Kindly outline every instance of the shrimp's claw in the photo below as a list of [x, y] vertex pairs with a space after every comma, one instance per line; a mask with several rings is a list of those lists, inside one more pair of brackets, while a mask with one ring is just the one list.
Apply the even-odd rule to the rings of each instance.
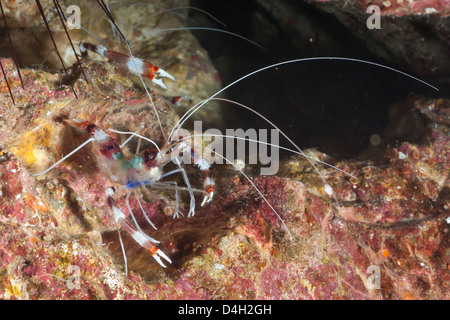
[[174, 219], [178, 218], [182, 218], [180, 217], [183, 216], [182, 212], [178, 210], [176, 210], [173, 216]]
[[215, 181], [214, 177], [213, 172], [211, 169], [207, 169], [203, 171], [204, 183], [204, 190], [206, 193], [201, 205], [202, 207], [207, 204], [209, 204], [212, 200], [214, 195], [215, 189]]
[[170, 264], [172, 263], [168, 256], [162, 251], [158, 249], [157, 249], [156, 253], [152, 255], [155, 260], [163, 267], [165, 268], [166, 267], [162, 261], [160, 257], [164, 258]]
[[[139, 242], [145, 250], [147, 250], [160, 265], [165, 268], [166, 267], [162, 261], [160, 257], [164, 258], [167, 262], [172, 263], [168, 256], [154, 245], [152, 239], [146, 235], [142, 234], [140, 235], [145, 237], [145, 241]], [[135, 237], [136, 240], [139, 237]]]
[[163, 79], [156, 78], [156, 77], [152, 79], [152, 83], [153, 82], [158, 85], [164, 89], [167, 89], [167, 87], [162, 80]]
[[207, 195], [205, 195], [201, 204], [201, 208], [202, 207], [207, 204], [208, 204], [212, 201], [214, 194], [214, 189], [207, 191]]
[[155, 75], [151, 80], [155, 83], [162, 87], [162, 88], [167, 89], [167, 88], [162, 79], [161, 78], [165, 77], [175, 81], [175, 78], [163, 69], [161, 68], [155, 67], [159, 69], [158, 70], [152, 73]]
[[166, 77], [174, 81], [176, 81], [176, 79], [170, 74], [163, 69], [161, 68], [160, 67], [156, 73], [159, 77]]
[[189, 218], [193, 216], [194, 216], [195, 212], [195, 199], [193, 198], [191, 198], [190, 203], [190, 209], [188, 215]]
[[167, 89], [166, 85], [164, 83], [162, 78], [168, 78], [174, 81], [176, 80], [173, 76], [163, 69], [154, 65], [147, 61], [143, 60], [142, 63], [143, 63], [142, 70], [141, 74], [160, 86], [165, 89]]

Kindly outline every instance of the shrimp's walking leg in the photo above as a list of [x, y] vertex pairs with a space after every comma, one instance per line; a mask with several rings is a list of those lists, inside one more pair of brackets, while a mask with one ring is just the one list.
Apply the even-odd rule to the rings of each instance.
[[[178, 184], [174, 181], [163, 181], [165, 182], [160, 182], [160, 184], [165, 184], [169, 185], [174, 186], [175, 192], [175, 197], [176, 205], [175, 212], [173, 217], [178, 219], [179, 215], [183, 216], [183, 215], [179, 209], [179, 189]], [[165, 176], [169, 175], [167, 173], [163, 175]], [[188, 191], [192, 191], [190, 187]]]
[[164, 183], [171, 184], [175, 186], [175, 196], [176, 206], [174, 216], [174, 218], [178, 218], [180, 214], [181, 216], [183, 215], [179, 209], [179, 201], [178, 186], [176, 182], [169, 181], [165, 181]]
[[158, 229], [156, 227], [153, 223], [148, 217], [139, 199], [138, 193], [134, 192], [136, 199], [140, 207], [142, 213], [147, 222], [156, 230]]
[[79, 47], [82, 56], [87, 56], [87, 50], [92, 51], [106, 58], [110, 61], [126, 65], [127, 69], [131, 72], [146, 77], [166, 90], [167, 88], [166, 86], [161, 78], [165, 77], [175, 81], [175, 78], [167, 72], [161, 68], [160, 68], [145, 60], [140, 59], [136, 57], [110, 50], [105, 47], [100, 45], [96, 45], [84, 42], [80, 42]]
[[122, 237], [120, 232], [120, 228], [119, 223], [118, 225], [116, 221], [117, 230], [121, 247], [122, 252], [124, 260], [125, 268], [125, 272], [126, 276], [128, 275], [127, 258], [126, 253], [123, 242]]
[[195, 198], [193, 193], [192, 188], [185, 170], [181, 165], [181, 163], [177, 156], [176, 158], [175, 156], [174, 160], [176, 164], [177, 164], [179, 168], [167, 173], [160, 177], [162, 178], [171, 174], [173, 174], [177, 172], [181, 172], [184, 181], [188, 189], [189, 194], [190, 198], [190, 207], [188, 215], [188, 217], [192, 217], [195, 213]]
[[[210, 203], [213, 198], [215, 190], [215, 180], [214, 175], [209, 162], [204, 159], [200, 154], [200, 153], [186, 143], [184, 142], [180, 142], [174, 147], [170, 153], [171, 157], [173, 156], [174, 162], [181, 168], [180, 160], [177, 155], [181, 152], [188, 151], [193, 162], [203, 173], [203, 188], [206, 193], [201, 204], [202, 208], [206, 204]], [[190, 187], [187, 181], [186, 183], [190, 189]], [[185, 172], [182, 173], [185, 175]]]
[[[166, 173], [161, 176], [161, 178], [180, 172], [182, 175], [188, 191], [190, 196], [190, 209], [188, 215], [188, 217], [192, 217], [195, 213], [195, 200], [192, 188], [186, 173], [185, 169], [181, 166], [181, 162], [178, 158], [174, 158], [175, 163], [177, 164], [179, 168]], [[179, 210], [178, 209], [179, 205], [178, 196], [178, 191], [179, 190], [175, 189], [177, 192], [176, 194], [177, 210], [173, 218], [177, 218]], [[168, 183], [173, 183], [177, 184], [174, 182], [170, 182]]]
[[[132, 211], [131, 207], [129, 203], [129, 199], [130, 193], [128, 193], [125, 202], [127, 207], [129, 211], [135, 225], [139, 232], [144, 233], [142, 229], [140, 227]], [[154, 243], [158, 243], [160, 242], [148, 236], [149, 239]], [[150, 224], [154, 227], [153, 223], [150, 222]], [[145, 214], [145, 211], [144, 212]]]
[[[177, 183], [173, 181], [164, 181], [164, 182], [154, 183], [153, 183], [149, 186], [161, 189], [174, 189], [175, 191], [175, 196], [176, 206], [174, 216], [174, 218], [178, 218], [180, 214], [182, 217], [183, 215], [179, 208], [180, 207], [179, 202], [179, 191], [180, 187], [178, 187]], [[153, 198], [159, 198], [166, 202], [169, 202], [169, 200], [161, 195], [151, 192], [146, 188], [141, 189], [150, 197]], [[143, 211], [143, 212], [146, 217], [145, 211]]]
[[203, 171], [203, 187], [207, 194], [208, 195], [205, 195], [201, 204], [202, 208], [205, 204], [209, 204], [212, 200], [214, 195], [215, 189], [215, 181], [213, 173], [211, 169], [207, 169]]
[[[117, 206], [113, 198], [115, 190], [114, 188], [109, 188], [106, 192], [107, 202], [109, 206], [113, 212], [114, 219], [118, 227], [123, 230], [129, 235], [142, 247], [151, 254], [156, 261], [163, 267], [166, 267], [160, 258], [164, 258], [167, 262], [171, 263], [171, 261], [166, 254], [157, 248], [153, 243], [154, 240], [144, 233], [142, 231], [138, 226], [134, 226], [127, 220], [125, 215]], [[121, 244], [124, 256], [125, 262], [126, 260], [125, 251], [121, 240]]]

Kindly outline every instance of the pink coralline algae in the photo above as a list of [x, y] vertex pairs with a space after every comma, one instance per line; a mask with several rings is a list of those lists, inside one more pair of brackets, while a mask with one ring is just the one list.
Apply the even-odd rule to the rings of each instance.
[[[393, 1], [385, 0], [387, 1], [380, 0], [374, 1], [358, 0], [351, 4], [364, 9], [365, 9], [370, 5], [375, 5], [379, 7], [383, 15], [393, 15], [398, 16], [409, 15], [438, 14], [444, 16], [448, 16], [450, 13], [450, 2], [447, 0], [414, 0], [402, 1], [404, 0]], [[327, 0], [319, 0], [315, 2], [330, 2]]]
[[[450, 100], [412, 96], [391, 108], [390, 122], [380, 142], [358, 158], [332, 164], [353, 176], [317, 163], [317, 168], [332, 188], [333, 194], [303, 156], [283, 159], [279, 176], [254, 176], [251, 183], [236, 171], [217, 170], [217, 190], [214, 201], [202, 209], [198, 204], [195, 216], [173, 219], [175, 209], [174, 190], [162, 190], [150, 196], [142, 192], [142, 207], [158, 229], [147, 225], [136, 199], [131, 196], [130, 205], [145, 232], [161, 242], [157, 245], [173, 262], [164, 269], [131, 239], [123, 237], [128, 269], [127, 275], [115, 222], [104, 193], [113, 184], [101, 171], [91, 147], [87, 146], [43, 176], [36, 176], [86, 140], [87, 135], [54, 120], [62, 116], [91, 122], [102, 128], [133, 132], [144, 126], [139, 133], [158, 142], [164, 141], [160, 126], [140, 80], [118, 65], [90, 57], [81, 62], [88, 84], [73, 61], [67, 61], [69, 75], [24, 67], [20, 69], [24, 84], [23, 89], [12, 59], [0, 59], [15, 100], [13, 105], [4, 77], [0, 77], [0, 299], [450, 299], [450, 233], [449, 152]], [[152, 32], [157, 29], [183, 25], [169, 13], [151, 20], [149, 28], [136, 28], [133, 35], [137, 40], [136, 56], [153, 58], [177, 80], [164, 91], [149, 85], [149, 93], [165, 130], [170, 130], [179, 118], [177, 113], [218, 91], [220, 80], [206, 53], [190, 33]], [[369, 46], [379, 48], [379, 35], [388, 51], [382, 50], [380, 56], [390, 56], [389, 51], [424, 74], [447, 75], [449, 70], [445, 26], [440, 19], [448, 15], [448, 1], [385, 1], [371, 3], [381, 5], [385, 26], [379, 33], [373, 33]], [[9, 1], [4, 7], [15, 43], [23, 41], [24, 50], [17, 55], [25, 67], [49, 55], [51, 46], [33, 1]], [[365, 25], [364, 1], [346, 2], [338, 9], [330, 1], [315, 1], [324, 11], [331, 11], [346, 25]], [[421, 29], [408, 22], [397, 32], [405, 7], [410, 15], [426, 14], [438, 40], [424, 44], [420, 39]], [[102, 38], [111, 26], [97, 17], [98, 9], [94, 1], [80, 1], [80, 5], [95, 8], [84, 16], [85, 25]], [[162, 2], [156, 0], [154, 6], [130, 6], [125, 24], [156, 13]], [[259, 1], [267, 7], [275, 6], [276, 20], [283, 20], [288, 12], [287, 26], [295, 29], [298, 25], [283, 1]], [[65, 58], [73, 57], [61, 27], [54, 23], [55, 38]], [[217, 106], [199, 112], [198, 117], [217, 123], [222, 119]], [[189, 179], [197, 189], [201, 184], [196, 171], [188, 167]], [[117, 192], [116, 203], [123, 212], [128, 212], [124, 196]], [[138, 141], [132, 141], [123, 149], [126, 156], [132, 156]], [[309, 149], [307, 154], [326, 161], [329, 156]], [[48, 60], [49, 71], [59, 68], [54, 55]], [[85, 41], [87, 36], [81, 32], [74, 34], [74, 41]], [[15, 5], [27, 3], [20, 15], [15, 14]], [[58, 17], [45, 7], [47, 18], [53, 22]], [[183, 193], [181, 205], [185, 210], [190, 205]], [[184, 1], [171, 1], [172, 5], [187, 6]], [[127, 138], [114, 133], [116, 140], [122, 142]], [[252, 176], [253, 167], [246, 167], [245, 172]], [[48, 42], [36, 40], [44, 35]], [[430, 8], [437, 10], [435, 19]]]
[[[97, 122], [106, 127], [136, 130], [132, 125], [138, 118], [146, 117], [148, 123], [154, 123], [145, 134], [158, 137], [158, 130], [152, 110], [143, 106], [142, 94], [127, 83], [111, 81], [112, 72], [107, 63], [89, 62], [84, 65], [88, 76], [102, 71], [104, 80], [87, 87], [83, 81], [76, 82], [75, 89], [83, 93], [76, 101], [68, 88], [54, 88], [49, 81], [53, 75], [35, 70], [23, 70], [24, 81], [31, 84], [29, 91], [15, 91], [17, 103], [14, 107], [3, 85], [0, 108], [2, 115], [0, 162], [1, 191], [0, 206], [0, 298], [5, 299], [450, 299], [450, 271], [449, 235], [450, 231], [449, 188], [449, 100], [412, 97], [396, 108], [412, 110], [423, 125], [423, 137], [414, 143], [404, 142], [389, 148], [389, 142], [401, 128], [401, 116], [393, 118], [379, 151], [371, 151], [375, 160], [355, 160], [334, 164], [355, 177], [325, 167], [319, 168], [335, 191], [336, 200], [325, 193], [322, 181], [312, 170], [305, 171], [306, 160], [300, 157], [291, 159], [283, 165], [285, 177], [255, 177], [253, 181], [284, 221], [292, 237], [272, 210], [246, 179], [237, 175], [219, 179], [218, 199], [191, 218], [173, 219], [173, 194], [164, 191], [161, 199], [145, 199], [143, 206], [159, 230], [144, 228], [150, 235], [161, 241], [160, 248], [171, 257], [173, 264], [164, 270], [146, 253], [129, 239], [124, 239], [127, 252], [129, 275], [125, 275], [122, 255], [112, 216], [104, 200], [104, 192], [109, 182], [101, 174], [88, 147], [45, 176], [36, 178], [31, 175], [70, 150], [86, 138], [56, 123], [49, 114], [64, 114]], [[174, 118], [164, 99], [155, 100], [157, 108], [165, 111], [164, 124], [170, 126]], [[122, 94], [120, 103], [115, 97], [104, 97], [96, 91], [98, 87], [107, 88], [112, 85]], [[10, 60], [2, 60], [9, 73], [14, 74], [14, 67]], [[135, 200], [130, 203], [135, 212], [140, 212]], [[125, 210], [122, 197], [117, 203]], [[315, 157], [326, 157], [316, 152]]]
[[[416, 73], [430, 79], [447, 78], [450, 71], [450, 65], [448, 57], [450, 53], [448, 36], [450, 8], [450, 0], [382, 0], [370, 1], [362, 0], [350, 1], [344, 0], [336, 1], [312, 0], [307, 2], [322, 11], [331, 15], [330, 20], [334, 18], [351, 33], [361, 41], [371, 52], [379, 57], [396, 64], [407, 66]], [[320, 25], [299, 8], [299, 3], [283, 0], [256, 0], [279, 25], [289, 34], [294, 34], [293, 41], [300, 39], [300, 46], [313, 49], [318, 47], [330, 45], [329, 31], [323, 30]], [[379, 24], [377, 28], [369, 27], [376, 15]], [[271, 30], [271, 22], [265, 26], [265, 30]], [[333, 44], [327, 49], [333, 53]], [[267, 24], [268, 19], [263, 20]]]

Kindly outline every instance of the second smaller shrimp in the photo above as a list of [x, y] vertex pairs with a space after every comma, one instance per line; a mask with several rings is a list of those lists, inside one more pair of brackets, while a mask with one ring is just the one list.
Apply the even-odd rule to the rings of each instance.
[[113, 62], [125, 65], [130, 72], [139, 75], [143, 76], [149, 79], [163, 88], [168, 89], [161, 78], [165, 77], [175, 81], [174, 77], [163, 69], [154, 65], [148, 61], [132, 56], [122, 53], [107, 49], [105, 46], [88, 43], [84, 42], [80, 42], [79, 45], [80, 52], [83, 57], [87, 56], [87, 50], [92, 51]]

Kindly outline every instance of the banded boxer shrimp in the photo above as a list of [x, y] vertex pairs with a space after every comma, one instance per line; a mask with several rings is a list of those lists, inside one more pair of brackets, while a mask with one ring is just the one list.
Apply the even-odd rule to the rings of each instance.
[[[177, 138], [187, 120], [208, 102], [216, 99], [217, 95], [234, 85], [251, 76], [269, 69], [280, 67], [284, 65], [316, 60], [344, 60], [370, 64], [380, 67], [387, 68], [378, 64], [356, 59], [332, 57], [316, 57], [291, 60], [271, 65], [257, 70], [233, 82], [205, 100], [194, 106], [185, 114], [171, 131], [164, 146], [160, 148], [155, 142], [135, 132], [129, 132], [119, 131], [111, 128], [109, 131], [121, 134], [126, 134], [150, 142], [154, 148], [144, 150], [141, 154], [131, 159], [123, 159], [120, 150], [127, 142], [120, 145], [107, 133], [95, 124], [78, 119], [56, 118], [61, 123], [81, 129], [90, 134], [91, 138], [77, 148], [71, 153], [40, 174], [46, 173], [91, 142], [98, 151], [102, 166], [107, 175], [115, 182], [120, 182], [122, 188], [129, 191], [126, 202], [133, 220], [133, 224], [127, 220], [127, 216], [118, 208], [113, 196], [116, 191], [114, 187], [110, 188], [105, 195], [106, 201], [111, 208], [118, 227], [122, 229], [151, 254], [160, 265], [165, 266], [164, 262], [171, 262], [169, 257], [155, 246], [156, 240], [144, 233], [134, 217], [129, 204], [129, 196], [135, 188], [146, 189], [146, 186], [176, 190], [176, 202], [178, 207], [178, 191], [185, 191], [189, 193], [190, 199], [188, 216], [193, 216], [195, 212], [195, 203], [194, 192], [200, 193], [204, 195], [202, 206], [206, 205], [211, 202], [214, 194], [215, 181], [208, 163], [200, 156], [198, 151], [189, 148], [183, 141], [194, 136], [185, 131], [181, 134], [182, 138]], [[166, 172], [162, 172], [162, 167], [171, 158], [182, 150], [191, 152], [193, 162], [204, 173], [204, 190], [192, 188], [186, 173], [177, 157], [174, 157], [178, 169]], [[143, 76], [142, 67], [145, 63], [131, 55], [110, 50], [103, 46], [86, 43], [82, 43], [79, 48], [82, 54], [88, 50], [93, 51], [117, 63], [125, 62], [130, 72]], [[157, 76], [148, 76], [156, 85], [165, 86], [160, 77], [177, 80], [163, 69], [155, 68], [150, 66]], [[182, 187], [173, 182], [167, 183], [160, 180], [175, 173], [181, 174], [186, 185]], [[294, 145], [296, 150], [284, 148], [306, 157], [312, 164], [317, 161], [327, 165], [318, 159], [308, 156], [289, 139], [287, 140]], [[332, 187], [321, 176], [325, 192], [330, 196], [335, 196]], [[267, 201], [261, 191], [252, 182], [243, 171], [239, 172], [248, 180], [263, 199]], [[127, 273], [126, 254], [120, 236], [120, 239]], [[276, 210], [268, 203], [274, 212], [278, 216]], [[389, 69], [400, 73], [400, 71], [387, 67]], [[180, 211], [177, 207], [175, 216]], [[225, 159], [231, 165], [230, 159]], [[269, 146], [282, 147], [271, 144]], [[226, 137], [238, 139], [238, 137]], [[290, 234], [288, 228], [286, 233]], [[250, 107], [242, 106], [247, 109]]]
[[[187, 147], [184, 142], [170, 141], [161, 149], [152, 141], [135, 133], [131, 136], [136, 136], [153, 144], [154, 148], [145, 150], [141, 155], [137, 155], [131, 160], [124, 159], [120, 148], [125, 146], [126, 142], [119, 147], [118, 143], [104, 131], [92, 123], [76, 119], [71, 119], [61, 116], [55, 118], [57, 122], [82, 130], [89, 134], [91, 138], [71, 152], [45, 171], [35, 175], [45, 174], [88, 144], [92, 141], [99, 157], [100, 165], [104, 172], [108, 176], [115, 182], [119, 182], [121, 186], [131, 190], [149, 185], [157, 188], [174, 189], [176, 193], [176, 208], [174, 216], [178, 216], [178, 191], [182, 190], [189, 192], [190, 204], [188, 216], [193, 216], [195, 211], [195, 201], [193, 192], [205, 193], [202, 206], [210, 202], [214, 193], [215, 182], [208, 164], [192, 150], [194, 163], [202, 170], [204, 178], [204, 191], [192, 188], [185, 172], [180, 163], [176, 163], [179, 169], [164, 173], [160, 170], [170, 159], [172, 155]], [[149, 62], [124, 53], [111, 50], [102, 45], [93, 44], [86, 42], [80, 42], [79, 47], [80, 55], [85, 58], [89, 52], [96, 53], [114, 63], [123, 65], [131, 73], [137, 74], [144, 85], [145, 90], [156, 113], [152, 99], [141, 77], [147, 77], [155, 84], [165, 89], [167, 88], [161, 78], [168, 78], [174, 81], [176, 79], [163, 69], [155, 66]], [[107, 202], [113, 212], [115, 221], [118, 227], [127, 233], [153, 256], [161, 266], [165, 267], [161, 258], [170, 263], [170, 259], [161, 251], [156, 248], [153, 243], [158, 243], [155, 239], [149, 237], [143, 232], [134, 216], [129, 203], [129, 193], [126, 200], [127, 207], [134, 221], [134, 225], [128, 224], [126, 217], [116, 204], [112, 196], [116, 190], [112, 187], [106, 191]], [[187, 187], [178, 187], [175, 182], [169, 183], [158, 182], [160, 179], [176, 173], [181, 173]], [[119, 237], [121, 244], [127, 273], [127, 261], [124, 247], [119, 232]], [[138, 197], [136, 198], [145, 218], [146, 216]], [[128, 134], [113, 129], [108, 129], [114, 133]], [[147, 179], [143, 179], [142, 170], [146, 171]], [[159, 125], [162, 130], [162, 125], [156, 112]], [[156, 229], [153, 223], [147, 219], [150, 224]], [[126, 40], [128, 48], [131, 52], [130, 46]]]

